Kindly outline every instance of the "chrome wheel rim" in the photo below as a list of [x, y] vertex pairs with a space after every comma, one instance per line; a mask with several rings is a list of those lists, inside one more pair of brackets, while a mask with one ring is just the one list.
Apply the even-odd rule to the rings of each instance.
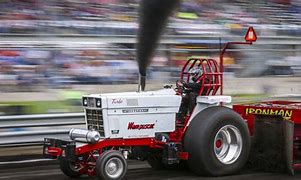
[[122, 175], [124, 167], [123, 163], [122, 162], [119, 158], [118, 158], [115, 157], [110, 159], [106, 162], [105, 167], [105, 171], [107, 175], [111, 178], [117, 178]]
[[231, 125], [226, 125], [219, 129], [215, 136], [214, 141], [214, 153], [217, 158], [221, 163], [226, 164], [231, 164], [235, 162], [239, 157], [241, 153], [243, 144], [242, 141], [242, 137], [240, 132], [235, 126]]

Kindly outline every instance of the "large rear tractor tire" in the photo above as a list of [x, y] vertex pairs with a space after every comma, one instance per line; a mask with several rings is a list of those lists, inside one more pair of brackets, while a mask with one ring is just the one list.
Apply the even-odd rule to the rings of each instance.
[[184, 148], [189, 154], [188, 163], [190, 170], [199, 175], [214, 176], [221, 176], [236, 173], [244, 166], [248, 159], [250, 148], [250, 137], [247, 125], [240, 115], [235, 112], [231, 109], [226, 107], [214, 106], [205, 109], [193, 118], [186, 132], [184, 140]]
[[81, 174], [80, 174], [78, 165], [74, 162], [72, 162], [64, 158], [61, 158], [59, 161], [60, 168], [63, 173], [67, 176], [72, 178], [76, 178], [81, 176]]
[[107, 180], [119, 180], [123, 179], [126, 174], [127, 170], [127, 164], [126, 160], [122, 154], [118, 151], [114, 150], [110, 150], [103, 152], [97, 160], [96, 162], [96, 166], [95, 168], [97, 177], [100, 179]]

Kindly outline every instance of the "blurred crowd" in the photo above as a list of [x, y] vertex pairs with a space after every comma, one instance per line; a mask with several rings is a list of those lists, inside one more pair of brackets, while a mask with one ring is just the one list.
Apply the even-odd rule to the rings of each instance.
[[[129, 33], [134, 34], [133, 30], [138, 25], [131, 24], [137, 17], [137, 10], [138, 4], [136, 0], [87, 0], [83, 1], [79, 0], [53, 0], [49, 1], [37, 0], [1, 0], [0, 24], [2, 33], [22, 33], [37, 34], [41, 33], [52, 34], [52, 33], [59, 34], [83, 34], [81, 33], [90, 34], [109, 34], [111, 30], [122, 33]], [[115, 21], [126, 23], [119, 24]], [[126, 28], [123, 32], [121, 28]]]
[[[95, 34], [104, 35], [109, 34], [116, 35], [120, 34], [125, 35], [135, 35], [138, 27], [137, 22], [138, 16], [139, 0], [53, 0], [49, 1], [37, 0], [1, 0], [0, 7], [0, 32], [5, 33], [53, 34]], [[252, 1], [244, 0], [182, 0], [181, 4], [172, 19], [169, 28], [169, 33], [199, 33], [202, 31], [210, 33], [210, 30], [215, 32], [219, 29], [228, 29], [232, 34], [236, 30], [251, 25], [255, 26], [259, 29], [274, 29], [287, 33], [292, 35], [300, 33], [301, 17], [301, 2], [298, 0], [256, 0]], [[215, 25], [207, 27], [208, 24]]]
[[[137, 82], [137, 66], [135, 60], [135, 51], [121, 51], [117, 50], [111, 51], [87, 49], [78, 50], [66, 49], [44, 50], [37, 48], [7, 48], [0, 50], [0, 91], [12, 91], [12, 86], [17, 91], [31, 91], [38, 90], [42, 87], [50, 88], [63, 87], [70, 84], [96, 84], [133, 83]], [[0, 0], [0, 36], [9, 33], [13, 36], [19, 34], [30, 34], [40, 36], [45, 34], [62, 35], [72, 34], [79, 35], [131, 35], [135, 37], [138, 27], [139, 0], [53, 0], [49, 1], [41, 0]], [[180, 5], [170, 20], [166, 34], [175, 35], [205, 34], [210, 35], [215, 34], [219, 36], [230, 35], [237, 35], [245, 32], [241, 30], [253, 25], [259, 35], [271, 35], [271, 33], [292, 36], [301, 36], [301, 0], [295, 0], [182, 0]], [[171, 62], [171, 57], [168, 53], [156, 56], [150, 69], [152, 76], [165, 77], [165, 74], [178, 76], [179, 68]], [[299, 57], [293, 55], [287, 60], [292, 61], [300, 68]]]
[[125, 54], [95, 50], [38, 50], [32, 49], [34, 50], [0, 50], [0, 91], [34, 91], [49, 88], [63, 88], [72, 84], [99, 84], [132, 83], [137, 81], [137, 66], [131, 54]]

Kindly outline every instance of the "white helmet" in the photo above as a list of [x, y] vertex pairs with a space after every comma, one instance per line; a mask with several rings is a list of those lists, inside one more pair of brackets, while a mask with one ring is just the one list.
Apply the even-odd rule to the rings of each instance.
[[189, 70], [189, 74], [197, 75], [201, 75], [203, 72], [201, 67], [195, 66], [197, 67], [194, 67]]
[[201, 67], [197, 66], [195, 67], [194, 67], [189, 70], [189, 74], [193, 75], [192, 76], [192, 81], [196, 82], [198, 78], [202, 75], [203, 71]]

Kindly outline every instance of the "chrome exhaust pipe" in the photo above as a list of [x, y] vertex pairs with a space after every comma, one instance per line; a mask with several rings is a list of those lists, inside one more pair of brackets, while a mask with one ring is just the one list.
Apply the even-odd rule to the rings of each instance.
[[69, 136], [71, 140], [74, 140], [79, 138], [84, 141], [90, 143], [95, 143], [99, 141], [100, 140], [100, 136], [99, 132], [95, 131], [88, 130], [82, 129], [71, 129], [69, 132]]
[[143, 75], [139, 74], [139, 81], [138, 88], [138, 92], [144, 91], [145, 90], [146, 80], [146, 76], [141, 76]]

